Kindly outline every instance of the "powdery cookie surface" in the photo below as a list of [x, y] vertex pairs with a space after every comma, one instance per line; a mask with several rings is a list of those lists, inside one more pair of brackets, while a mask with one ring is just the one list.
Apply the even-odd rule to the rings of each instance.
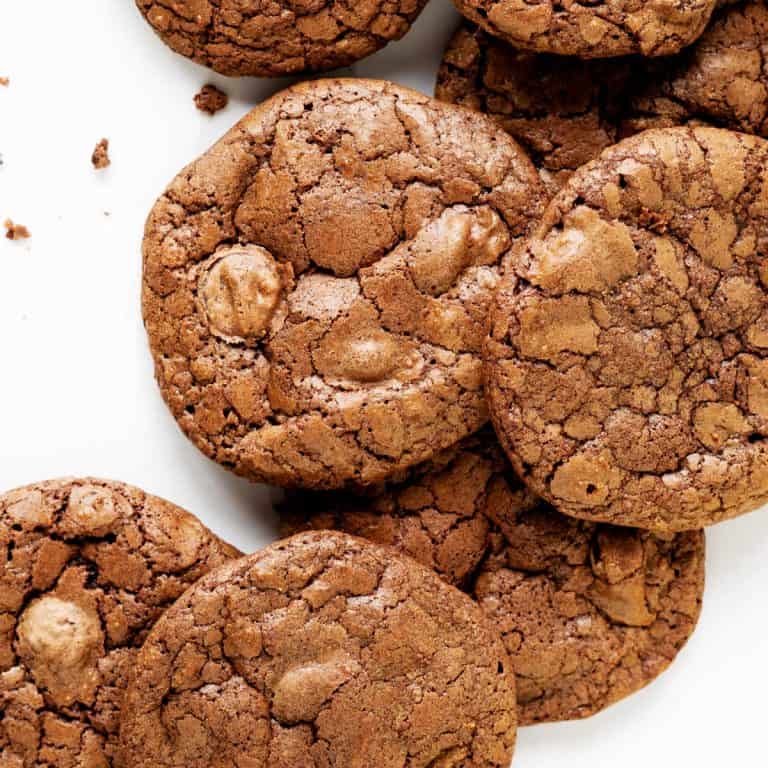
[[768, 311], [765, 248], [768, 213], [768, 142], [755, 137], [709, 128], [680, 128], [645, 132], [617, 145], [577, 172], [550, 205], [538, 230], [522, 248], [495, 301], [486, 351], [489, 401], [496, 428], [515, 467], [532, 489], [563, 511], [576, 517], [660, 530], [691, 530], [753, 510], [768, 499]]
[[542, 503], [535, 508], [520, 510], [515, 523], [504, 530], [507, 543], [483, 563], [473, 589], [474, 598], [503, 637], [517, 676], [518, 710], [520, 725], [588, 717], [636, 691], [652, 681], [668, 667], [693, 632], [700, 614], [704, 587], [705, 542], [702, 531], [660, 536], [632, 529], [593, 524], [564, 517]]
[[487, 428], [476, 435], [466, 439], [433, 460], [412, 470], [408, 478], [365, 496], [348, 493], [313, 494], [301, 493], [290, 499], [281, 510], [281, 520], [284, 533], [289, 534], [304, 530], [340, 530], [394, 548], [433, 569], [447, 582], [459, 586], [466, 585], [491, 547], [495, 528], [513, 522], [518, 511], [536, 504], [537, 500], [514, 475], [491, 430]]
[[116, 763], [117, 734], [123, 693], [140, 644], [161, 612], [202, 575], [239, 554], [220, 541], [193, 516], [167, 502], [120, 483], [85, 479], [50, 481], [0, 495], [0, 550], [4, 554], [0, 580], [0, 762], [9, 768], [105, 768]]
[[719, 11], [702, 37], [689, 49], [662, 65], [652, 76], [649, 83], [634, 95], [631, 111], [638, 117], [635, 122], [662, 127], [694, 119], [709, 121], [728, 128], [762, 136], [768, 135], [768, 71], [763, 57], [768, 41], [768, 9], [764, 2], [750, 2], [727, 6]]
[[702, 34], [718, 0], [600, 0], [593, 2], [538, 0], [453, 0], [461, 13], [496, 37], [503, 39], [519, 49], [585, 58], [605, 58], [638, 53], [648, 56], [670, 56], [694, 41]]
[[472, 600], [442, 582], [434, 573], [384, 548], [337, 533], [308, 533], [289, 539], [204, 578], [162, 617], [141, 652], [124, 712], [121, 739], [129, 764], [205, 768], [212, 764], [278, 768], [321, 765], [440, 766], [447, 768], [508, 767], [516, 735], [514, 677], [501, 641]]
[[145, 236], [143, 309], [160, 387], [181, 427], [206, 454], [249, 478], [290, 486], [337, 488], [349, 483], [372, 484], [430, 457], [480, 428], [488, 417], [481, 382], [481, 348], [490, 300], [513, 243], [529, 230], [531, 219], [543, 209], [544, 190], [531, 163], [514, 141], [485, 118], [388, 83], [360, 80], [312, 82], [284, 91], [255, 110], [172, 183], [150, 214]]
[[324, 71], [348, 65], [373, 53], [406, 33], [425, 5], [426, 0], [357, 0], [353, 4], [342, 0], [278, 0], [268, 3], [245, 3], [240, 0], [136, 0], [138, 8], [160, 37], [176, 52], [226, 75], [239, 76], [276, 76], [307, 71]]
[[435, 95], [439, 99], [487, 114], [524, 146], [529, 153], [548, 187], [553, 193], [561, 188], [573, 171], [596, 157], [619, 139], [621, 121], [629, 95], [631, 75], [642, 66], [637, 59], [583, 61], [575, 58], [520, 51], [467, 21], [458, 30], [447, 46], [439, 72]]

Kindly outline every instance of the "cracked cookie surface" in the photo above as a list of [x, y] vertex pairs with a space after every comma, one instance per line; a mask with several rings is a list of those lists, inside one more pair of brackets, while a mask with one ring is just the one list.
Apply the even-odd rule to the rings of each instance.
[[296, 536], [208, 575], [184, 595], [156, 625], [142, 649], [124, 710], [120, 741], [130, 764], [162, 767], [207, 768], [215, 754], [218, 765], [286, 768], [333, 765], [508, 767], [516, 731], [514, 677], [502, 642], [473, 601], [418, 564], [373, 544], [338, 533], [313, 533]]
[[116, 749], [120, 710], [127, 677], [146, 634], [159, 615], [202, 575], [240, 554], [220, 541], [193, 516], [165, 501], [124, 484], [90, 479], [63, 479], [38, 484], [0, 495], [0, 541], [3, 558], [0, 586], [0, 764], [13, 768], [105, 768], [118, 762]]
[[518, 49], [584, 58], [607, 58], [637, 53], [651, 57], [672, 55], [695, 41], [703, 32], [718, 0], [600, 0], [593, 2], [542, 0], [453, 0], [463, 15], [493, 35], [510, 43]]
[[357, 0], [352, 3], [342, 0], [278, 0], [268, 3], [245, 3], [240, 0], [136, 0], [138, 8], [155, 31], [174, 51], [223, 74], [233, 76], [278, 76], [308, 71], [324, 71], [349, 65], [371, 54], [405, 34], [421, 12], [427, 0]]
[[755, 509], [768, 499], [768, 269], [764, 260], [768, 227], [768, 143], [760, 138], [712, 128], [675, 128], [642, 133], [605, 151], [600, 158], [577, 172], [550, 205], [537, 231], [519, 248], [514, 269], [504, 278], [491, 313], [491, 331], [486, 343], [488, 397], [495, 426], [515, 468], [532, 489], [567, 514], [587, 519], [659, 530], [693, 530]]
[[705, 120], [723, 127], [768, 137], [768, 69], [765, 52], [768, 42], [768, 10], [764, 2], [748, 2], [726, 7], [718, 11], [707, 30], [696, 43], [680, 55], [661, 65], [651, 78], [651, 82], [634, 95], [631, 112], [636, 115], [633, 123], [648, 126], [663, 127], [695, 119]]
[[518, 511], [536, 504], [537, 500], [513, 473], [490, 428], [486, 428], [426, 463], [411, 470], [408, 477], [366, 496], [344, 492], [324, 494], [299, 493], [280, 508], [282, 531], [287, 535], [306, 530], [340, 530], [396, 549], [435, 571], [447, 582], [459, 586], [465, 585], [491, 547], [495, 528], [513, 520]]
[[663, 535], [602, 524], [598, 525], [565, 517], [542, 502], [537, 507], [520, 510], [516, 520], [505, 528], [505, 541], [481, 566], [472, 592], [476, 600], [502, 636], [516, 673], [519, 723], [523, 725], [588, 717], [638, 690], [660, 675], [672, 662], [694, 631], [700, 614], [704, 587], [705, 543], [702, 531]]
[[180, 426], [205, 453], [243, 476], [280, 485], [325, 488], [377, 483], [451, 445], [480, 428], [488, 418], [482, 387], [481, 349], [491, 297], [515, 242], [529, 231], [531, 220], [543, 210], [544, 190], [533, 165], [516, 143], [488, 119], [388, 83], [360, 79], [312, 82], [284, 91], [252, 112], [205, 155], [180, 174], [153, 208], [145, 234], [143, 310], [160, 387]]
[[438, 99], [487, 114], [525, 147], [542, 175], [542, 179], [553, 194], [561, 188], [572, 172], [593, 159], [618, 140], [632, 73], [642, 65], [635, 59], [612, 61], [584, 61], [571, 57], [532, 53], [521, 51], [465, 21], [448, 44], [439, 72], [435, 94]]
[[303, 527], [339, 530], [390, 546], [433, 568], [444, 580], [457, 584], [475, 598], [504, 639], [517, 679], [518, 717], [520, 725], [587, 717], [641, 688], [664, 671], [692, 633], [699, 617], [704, 583], [704, 533], [698, 532], [664, 536], [606, 525], [599, 525], [562, 516], [525, 489], [507, 462], [492, 430], [484, 430], [456, 447], [445, 466], [426, 467], [406, 481], [367, 498], [301, 496], [306, 507], [283, 520], [287, 532]]

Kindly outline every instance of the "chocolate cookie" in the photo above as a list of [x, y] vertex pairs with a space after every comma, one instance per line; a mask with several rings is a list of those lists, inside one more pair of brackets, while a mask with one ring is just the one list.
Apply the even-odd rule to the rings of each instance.
[[484, 562], [474, 586], [474, 596], [490, 620], [501, 632], [517, 676], [518, 712], [521, 725], [588, 717], [645, 686], [667, 668], [693, 632], [700, 614], [704, 585], [705, 541], [702, 531], [661, 536], [626, 528], [570, 520], [543, 504], [519, 511], [515, 524], [504, 531], [508, 543]]
[[485, 767], [509, 765], [516, 735], [514, 676], [499, 637], [470, 598], [442, 582], [433, 572], [384, 548], [337, 533], [307, 533], [279, 543], [205, 577], [189, 591], [157, 623], [139, 655], [122, 717], [121, 741], [128, 764], [154, 767], [203, 768], [215, 764], [283, 768], [320, 765]]
[[465, 21], [449, 43], [438, 74], [436, 93], [438, 99], [486, 113], [525, 147], [542, 175], [543, 180], [553, 194], [561, 188], [573, 171], [598, 156], [600, 152], [618, 140], [620, 126], [632, 88], [631, 75], [643, 65], [634, 58], [607, 62], [602, 60], [584, 61], [576, 58], [523, 52], [488, 34], [473, 24]]
[[138, 8], [160, 37], [176, 52], [225, 75], [238, 76], [277, 76], [308, 71], [324, 71], [349, 65], [371, 54], [405, 34], [426, 4], [426, 0], [357, 0], [353, 4], [342, 0], [278, 0], [268, 3], [245, 3], [240, 0], [136, 0]]
[[667, 0], [663, 2], [648, 2], [644, 0], [604, 0], [594, 2], [539, 0], [453, 0], [460, 12], [494, 36], [502, 39], [523, 50], [586, 58], [606, 58], [637, 53], [647, 56], [670, 56], [695, 41], [703, 32], [718, 0]]
[[167, 502], [124, 484], [88, 479], [66, 479], [29, 486], [0, 496], [0, 548], [3, 554], [0, 589], [0, 764], [9, 768], [107, 768], [115, 762], [119, 714], [129, 672], [147, 632], [165, 608], [202, 575], [239, 554], [220, 541], [193, 516]]
[[768, 136], [768, 72], [762, 59], [768, 42], [768, 9], [764, 2], [750, 2], [724, 8], [717, 13], [708, 29], [696, 44], [682, 54], [665, 63], [645, 87], [635, 94], [632, 111], [647, 125], [670, 125], [696, 118], [748, 133]]
[[486, 350], [489, 401], [496, 428], [516, 469], [534, 491], [574, 517], [666, 531], [691, 530], [753, 510], [768, 499], [768, 272], [765, 262], [768, 211], [768, 141], [713, 128], [674, 128], [647, 132], [620, 143], [577, 172], [550, 205], [537, 231], [519, 250], [519, 257], [497, 293]]
[[576, 520], [561, 515], [522, 489], [489, 429], [465, 441], [445, 468], [429, 469], [396, 487], [370, 498], [304, 496], [305, 507], [284, 519], [286, 531], [307, 527], [344, 530], [390, 546], [434, 568], [443, 579], [461, 584], [479, 603], [503, 636], [517, 676], [518, 714], [520, 725], [587, 717], [646, 685], [667, 667], [693, 631], [700, 612], [704, 581], [704, 535], [699, 532], [665, 536]]
[[544, 191], [532, 164], [516, 143], [488, 119], [388, 83], [363, 80], [335, 80], [306, 83], [283, 92], [256, 109], [171, 184], [150, 215], [145, 235], [143, 310], [161, 389], [181, 427], [206, 454], [248, 478], [282, 485], [327, 488], [379, 482], [430, 457], [480, 428], [488, 420], [481, 379], [481, 351], [490, 300], [514, 242], [529, 231], [531, 219], [543, 210]]
[[341, 530], [396, 549], [436, 571], [446, 582], [462, 586], [475, 571], [490, 547], [495, 527], [513, 522], [518, 511], [536, 504], [537, 500], [514, 475], [490, 427], [475, 435], [466, 439], [434, 460], [412, 470], [407, 479], [366, 497], [349, 493], [312, 494], [302, 493], [290, 499], [280, 510], [283, 534], [287, 535], [306, 530]]

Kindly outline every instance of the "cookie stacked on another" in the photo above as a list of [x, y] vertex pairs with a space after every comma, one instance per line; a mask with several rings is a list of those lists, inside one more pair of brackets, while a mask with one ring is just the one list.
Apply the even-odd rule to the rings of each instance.
[[415, 470], [408, 479], [366, 496], [350, 494], [295, 494], [281, 509], [284, 535], [303, 530], [338, 529], [365, 537], [415, 558], [473, 597], [502, 636], [517, 677], [518, 717], [521, 725], [587, 717], [648, 684], [667, 668], [693, 632], [700, 614], [704, 584], [704, 536], [703, 531], [666, 535], [578, 521], [565, 517], [527, 491], [506, 460], [491, 429], [463, 441], [438, 462]]
[[576, 169], [595, 158], [606, 148], [643, 130], [690, 124], [708, 124], [768, 137], [768, 82], [760, 53], [768, 43], [768, 10], [763, 2], [741, 2], [718, 8], [701, 37], [679, 53], [655, 58], [632, 55], [607, 60], [533, 51], [523, 46], [516, 47], [468, 20], [464, 22], [446, 47], [435, 90], [438, 99], [488, 114], [524, 146], [530, 154], [551, 194], [556, 194]]

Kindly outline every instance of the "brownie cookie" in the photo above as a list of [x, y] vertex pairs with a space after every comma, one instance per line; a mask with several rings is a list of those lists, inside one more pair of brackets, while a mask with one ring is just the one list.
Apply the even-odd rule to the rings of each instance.
[[136, 0], [138, 8], [159, 36], [176, 52], [223, 74], [233, 76], [278, 76], [308, 71], [324, 71], [349, 65], [371, 54], [404, 35], [421, 12], [427, 0], [357, 0], [353, 4], [343, 0], [276, 0], [270, 3], [252, 2], [245, 3], [240, 0]]
[[577, 2], [571, 0], [453, 0], [463, 15], [496, 37], [500, 38], [523, 50], [586, 58], [606, 58], [637, 53], [646, 56], [670, 56], [695, 41], [703, 33], [718, 0], [600, 0], [596, 2]]
[[768, 136], [768, 70], [764, 61], [764, 53], [768, 44], [768, 9], [764, 2], [750, 2], [724, 8], [717, 13], [708, 29], [695, 45], [662, 66], [646, 87], [637, 92], [633, 101], [633, 112], [641, 117], [633, 122], [648, 126], [672, 125], [695, 118], [748, 133]]
[[155, 620], [187, 587], [211, 569], [239, 555], [234, 549], [221, 542], [193, 516], [169, 503], [124, 484], [88, 479], [65, 479], [38, 484], [0, 495], [0, 549], [3, 554], [0, 590], [0, 765], [9, 768], [107, 768], [115, 762], [119, 714], [129, 671], [135, 662], [137, 650]]
[[288, 486], [330, 488], [379, 482], [428, 458], [479, 428], [488, 420], [481, 375], [481, 349], [490, 301], [513, 244], [530, 229], [531, 220], [543, 210], [544, 191], [531, 162], [515, 142], [486, 118], [391, 84], [363, 79], [309, 82], [282, 92], [255, 110], [171, 184], [150, 215], [145, 234], [143, 310], [160, 387], [180, 426], [206, 454], [248, 478]]
[[768, 141], [714, 128], [673, 128], [642, 133], [605, 151], [599, 158], [578, 171], [551, 203], [536, 233], [523, 245], [495, 300], [486, 350], [489, 401], [495, 425], [516, 470], [532, 489], [567, 514], [592, 520], [666, 531], [692, 530], [750, 511], [768, 500], [768, 272], [764, 261], [768, 228]]
[[278, 768], [305, 766], [440, 766], [445, 768], [508, 767], [514, 746], [516, 726], [514, 676], [499, 636], [471, 600], [410, 559], [397, 556], [392, 551], [343, 534], [314, 532], [297, 536], [210, 574], [187, 592], [156, 625], [140, 653], [124, 709], [120, 739], [128, 764], [161, 767], [208, 768], [216, 755], [216, 764]]
[[281, 507], [282, 530], [287, 535], [306, 530], [341, 530], [396, 549], [436, 571], [445, 581], [458, 586], [464, 585], [475, 571], [491, 545], [495, 526], [513, 522], [518, 511], [538, 503], [513, 473], [490, 427], [468, 438], [431, 461], [412, 470], [408, 479], [372, 494], [368, 497], [349, 493], [312, 494], [300, 493]]
[[518, 714], [520, 725], [588, 717], [645, 686], [667, 668], [693, 632], [700, 614], [704, 585], [705, 543], [702, 531], [660, 536], [632, 529], [587, 523], [562, 516], [543, 503], [536, 508], [519, 511], [515, 524], [504, 531], [508, 543], [484, 562], [474, 587], [474, 596], [490, 620], [501, 632], [517, 676]]
[[620, 125], [631, 88], [630, 75], [642, 65], [634, 58], [607, 62], [602, 60], [586, 61], [570, 57], [522, 52], [468, 22], [464, 22], [449, 43], [438, 74], [436, 93], [438, 99], [488, 114], [527, 149], [552, 194], [560, 189], [572, 172], [594, 158], [618, 140]]

